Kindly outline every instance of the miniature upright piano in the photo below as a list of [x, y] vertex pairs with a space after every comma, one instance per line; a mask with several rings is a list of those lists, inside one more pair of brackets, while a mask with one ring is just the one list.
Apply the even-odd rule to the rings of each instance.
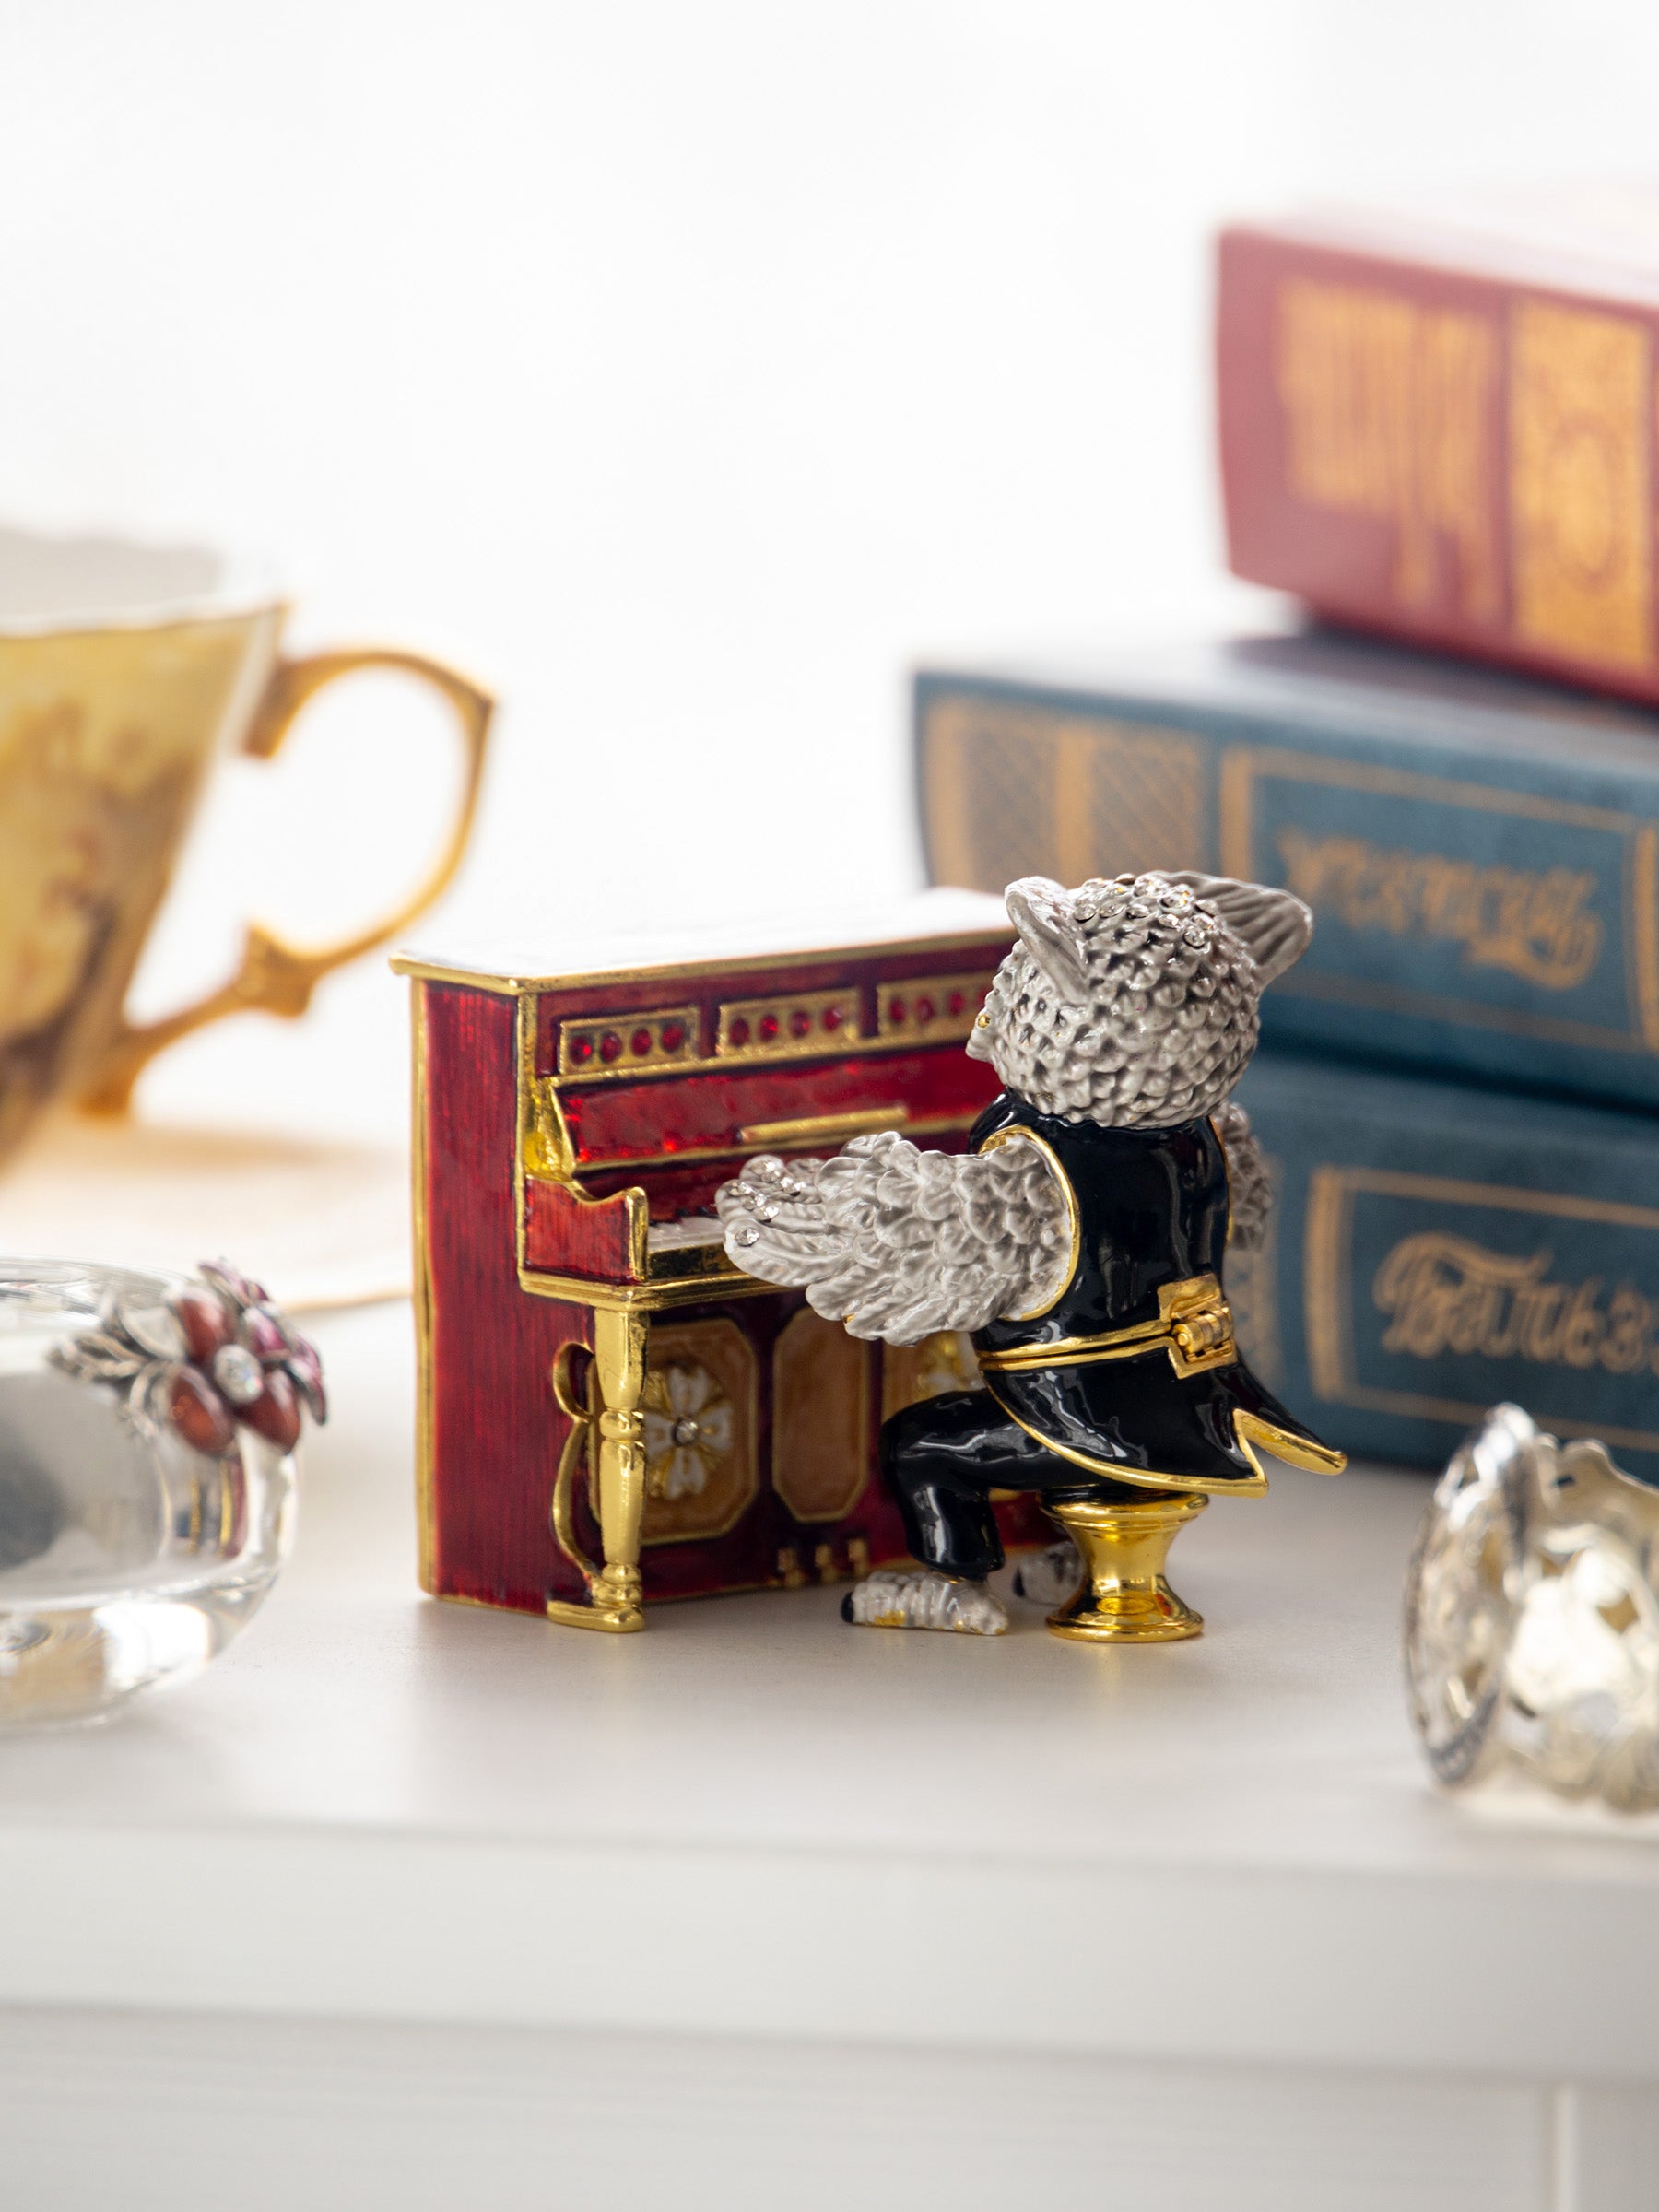
[[[898, 1513], [878, 1479], [876, 1439], [882, 1419], [914, 1398], [978, 1382], [968, 1338], [947, 1334], [903, 1349], [865, 1343], [729, 1262], [712, 1210], [715, 1191], [754, 1153], [825, 1157], [857, 1133], [895, 1126], [924, 1145], [959, 1150], [998, 1079], [962, 1049], [1012, 933], [998, 900], [947, 891], [914, 900], [900, 929], [762, 952], [678, 942], [673, 961], [618, 950], [569, 956], [555, 971], [398, 956], [415, 992], [415, 1218], [421, 1579], [431, 1594], [615, 1631], [638, 1629], [653, 1600], [843, 1579], [906, 1553]], [[1008, 1499], [996, 1507], [1010, 1548], [1053, 1536], [1031, 1501]]]

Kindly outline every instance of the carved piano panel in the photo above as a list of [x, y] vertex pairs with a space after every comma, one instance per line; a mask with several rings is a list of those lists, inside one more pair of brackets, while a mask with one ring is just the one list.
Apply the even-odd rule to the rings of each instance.
[[871, 1480], [871, 1374], [876, 1347], [850, 1337], [843, 1328], [804, 1307], [791, 1317], [778, 1336], [773, 1356], [772, 1483], [794, 1521], [806, 1525], [840, 1523], [852, 1513]]

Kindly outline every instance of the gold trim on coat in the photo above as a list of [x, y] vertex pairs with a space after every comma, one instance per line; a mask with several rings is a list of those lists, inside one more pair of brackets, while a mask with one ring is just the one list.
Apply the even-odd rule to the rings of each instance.
[[1041, 1318], [1057, 1305], [1076, 1277], [1081, 1257], [1081, 1229], [1080, 1211], [1071, 1182], [1052, 1146], [1039, 1135], [1021, 1124], [1013, 1124], [994, 1133], [978, 1149], [980, 1158], [1014, 1139], [1029, 1143], [1042, 1154], [1064, 1196], [1066, 1208], [1070, 1253], [1065, 1270], [1053, 1294], [1041, 1303], [1003, 1318], [1016, 1323]]
[[976, 1351], [982, 1371], [1027, 1371], [1140, 1357], [1160, 1348], [1167, 1351], [1176, 1375], [1184, 1378], [1209, 1369], [1239, 1362], [1231, 1312], [1218, 1277], [1209, 1273], [1158, 1288], [1159, 1313], [1154, 1319], [1088, 1335], [1006, 1348]]
[[1134, 1468], [1097, 1458], [1064, 1444], [1033, 1427], [998, 1395], [994, 1378], [987, 1378], [985, 1387], [1003, 1411], [1026, 1433], [1049, 1452], [1100, 1477], [1154, 1490], [1249, 1496], [1264, 1494], [1269, 1486], [1249, 1441], [1238, 1431], [1235, 1415], [1235, 1438], [1254, 1472], [1252, 1477], [1203, 1478]]

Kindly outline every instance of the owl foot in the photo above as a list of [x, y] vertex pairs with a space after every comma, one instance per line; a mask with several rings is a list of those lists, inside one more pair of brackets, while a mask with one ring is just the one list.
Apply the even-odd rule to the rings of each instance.
[[936, 1630], [984, 1635], [1000, 1635], [1007, 1630], [1007, 1616], [998, 1598], [982, 1584], [956, 1579], [935, 1570], [880, 1570], [852, 1589], [841, 1601], [842, 1618], [854, 1624], [893, 1628]]
[[1015, 1595], [1043, 1606], [1056, 1606], [1070, 1598], [1083, 1579], [1084, 1566], [1080, 1553], [1069, 1538], [1063, 1538], [1038, 1554], [1022, 1561], [1016, 1571], [1011, 1583]]

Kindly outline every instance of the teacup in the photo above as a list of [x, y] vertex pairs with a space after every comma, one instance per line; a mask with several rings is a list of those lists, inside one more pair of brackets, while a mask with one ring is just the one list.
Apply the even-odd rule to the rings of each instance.
[[[443, 664], [398, 649], [344, 649], [287, 658], [279, 647], [288, 606], [275, 590], [237, 581], [209, 550], [0, 532], [0, 1156], [12, 1148], [48, 1102], [65, 1100], [100, 1112], [124, 1111], [143, 1065], [166, 1045], [223, 1015], [258, 1008], [292, 1018], [303, 1012], [320, 978], [397, 935], [439, 896], [456, 870], [471, 827], [493, 705], [489, 695]], [[340, 944], [302, 951], [250, 924], [238, 971], [203, 1000], [153, 1023], [134, 1025], [124, 1011], [130, 982], [215, 759], [222, 750], [271, 759], [304, 705], [335, 678], [368, 667], [402, 671], [430, 683], [454, 711], [466, 753], [460, 806], [436, 866], [400, 910]]]

